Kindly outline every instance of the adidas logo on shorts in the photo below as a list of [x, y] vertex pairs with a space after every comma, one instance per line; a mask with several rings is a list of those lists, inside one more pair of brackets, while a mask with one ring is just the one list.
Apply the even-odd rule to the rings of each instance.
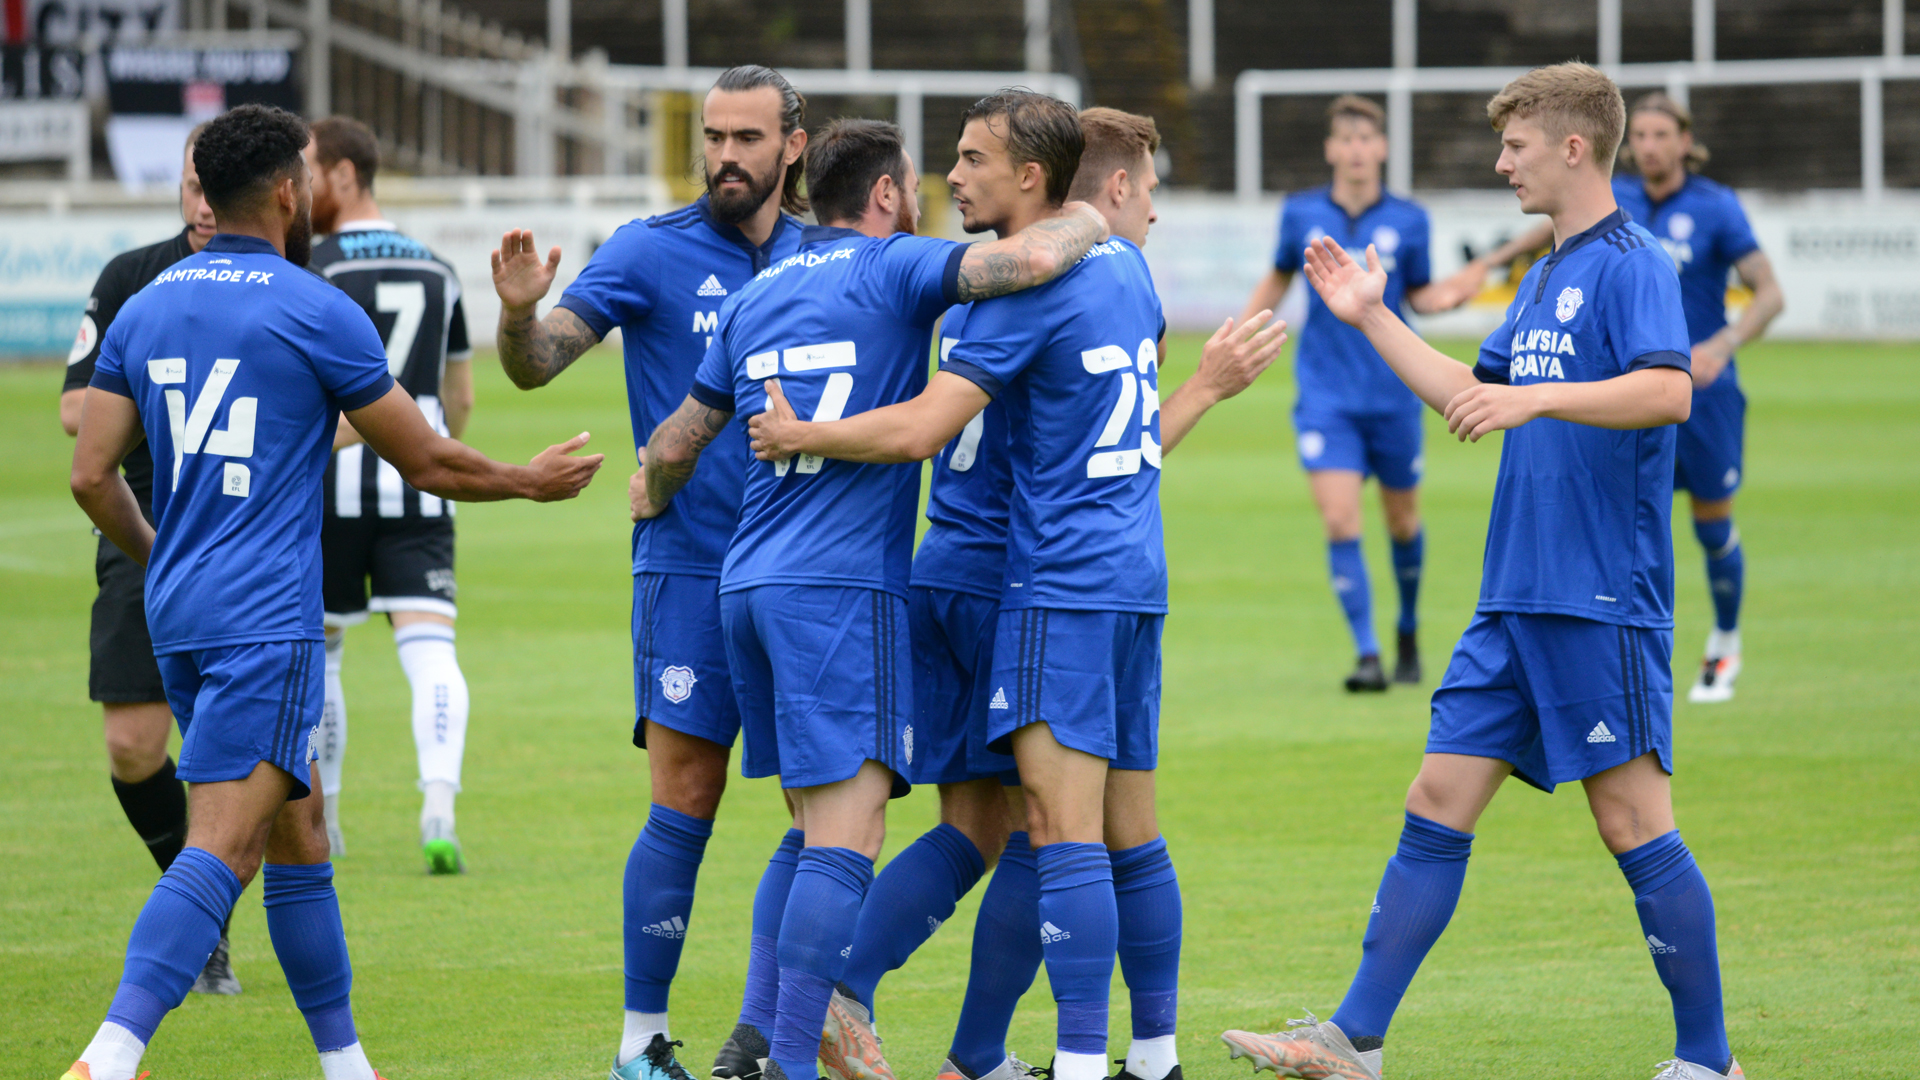
[[1040, 933], [1042, 943], [1051, 943], [1069, 939], [1071, 934], [1057, 927], [1049, 921], [1044, 921]]
[[1010, 707], [1003, 688], [997, 688], [988, 706], [989, 710], [1006, 710]]
[[668, 919], [648, 925], [642, 928], [643, 933], [669, 939], [683, 939], [685, 935], [686, 925], [678, 915]]
[[1653, 935], [1647, 935], [1646, 940], [1651, 954], [1656, 955], [1674, 954], [1679, 951], [1676, 947], [1668, 945]]
[[727, 296], [727, 291], [718, 281], [715, 275], [710, 274], [697, 290], [696, 295], [704, 297], [715, 296]]
[[1586, 742], [1591, 744], [1614, 743], [1618, 740], [1603, 721], [1596, 724], [1586, 737]]

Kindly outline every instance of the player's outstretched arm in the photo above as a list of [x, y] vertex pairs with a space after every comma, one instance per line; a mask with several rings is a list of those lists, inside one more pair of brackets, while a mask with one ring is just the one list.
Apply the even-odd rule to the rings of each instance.
[[557, 307], [543, 319], [536, 319], [536, 306], [552, 285], [561, 257], [561, 248], [553, 246], [543, 262], [535, 248], [531, 230], [512, 230], [503, 235], [502, 246], [491, 255], [494, 284], [502, 306], [496, 341], [503, 370], [519, 389], [532, 389], [546, 384], [601, 339], [576, 313]]
[[766, 380], [769, 410], [749, 419], [750, 445], [759, 461], [777, 461], [801, 454], [858, 462], [886, 464], [919, 461], [932, 457], [990, 402], [990, 396], [974, 382], [950, 372], [935, 372], [924, 392], [912, 399], [831, 422], [800, 422], [775, 379]]
[[733, 418], [733, 412], [707, 406], [690, 395], [673, 414], [656, 427], [642, 453], [641, 467], [630, 481], [629, 489], [631, 517], [635, 522], [655, 517], [664, 512], [671, 499], [690, 479], [703, 451]]
[[515, 498], [544, 502], [573, 498], [586, 487], [603, 462], [603, 455], [569, 456], [589, 441], [586, 432], [538, 454], [528, 466], [507, 465], [433, 430], [410, 395], [397, 386], [375, 402], [346, 414], [370, 448], [393, 465], [407, 482], [422, 491], [458, 501], [493, 501]]
[[1693, 385], [1689, 373], [1673, 367], [1651, 367], [1597, 382], [1546, 382], [1517, 386], [1477, 382], [1457, 395], [1443, 409], [1450, 431], [1463, 441], [1477, 441], [1487, 433], [1517, 427], [1533, 419], [1545, 417], [1609, 429], [1628, 430], [1682, 423], [1689, 418]]
[[1329, 238], [1322, 238], [1307, 247], [1304, 270], [1310, 282], [1336, 317], [1360, 329], [1403, 382], [1429, 406], [1442, 413], [1459, 392], [1479, 384], [1469, 367], [1439, 352], [1418, 336], [1383, 302], [1387, 278], [1372, 244], [1366, 250], [1366, 266], [1359, 266], [1342, 247]]
[[1421, 315], [1450, 310], [1472, 299], [1484, 285], [1488, 272], [1492, 267], [1508, 265], [1521, 255], [1549, 246], [1554, 241], [1551, 221], [1544, 221], [1485, 255], [1470, 260], [1458, 271], [1446, 278], [1408, 292], [1408, 304]]
[[1267, 323], [1273, 311], [1260, 308], [1239, 327], [1229, 318], [1205, 344], [1199, 369], [1160, 405], [1161, 454], [1171, 453], [1212, 406], [1245, 390], [1273, 363], [1286, 339], [1286, 322]]
[[109, 391], [89, 386], [85, 394], [69, 485], [77, 503], [106, 537], [143, 566], [147, 563], [155, 533], [142, 514], [136, 498], [118, 468], [124, 457], [145, 437], [134, 400]]
[[959, 271], [959, 304], [1000, 296], [1042, 284], [1071, 268], [1095, 245], [1110, 238], [1108, 221], [1091, 205], [1079, 201], [1067, 203], [1060, 215], [1038, 221], [1012, 236], [991, 242], [971, 244], [965, 251]]

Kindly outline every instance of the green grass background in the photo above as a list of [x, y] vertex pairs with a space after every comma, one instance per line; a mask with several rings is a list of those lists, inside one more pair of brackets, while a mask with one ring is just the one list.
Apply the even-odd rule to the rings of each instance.
[[[611, 459], [599, 482], [575, 503], [470, 505], [460, 508], [461, 658], [474, 699], [459, 823], [472, 871], [459, 879], [428, 879], [418, 853], [407, 689], [384, 625], [352, 630], [345, 663], [352, 732], [343, 816], [351, 850], [336, 872], [356, 972], [355, 1015], [372, 1060], [389, 1078], [602, 1076], [620, 1033], [620, 881], [627, 850], [648, 806], [646, 762], [631, 745], [625, 480], [631, 449], [618, 357], [600, 348], [548, 389], [523, 395], [482, 355], [471, 441], [513, 460], [585, 428]], [[1716, 893], [1730, 1038], [1751, 1077], [1911, 1077], [1920, 1072], [1920, 615], [1920, 373], [1912, 347], [1762, 343], [1741, 358], [1751, 405], [1748, 470], [1738, 518], [1749, 558], [1746, 672], [1731, 705], [1675, 707], [1681, 825]], [[1161, 812], [1187, 905], [1180, 1048], [1191, 1078], [1243, 1075], [1213, 1038], [1224, 1027], [1273, 1028], [1307, 1008], [1330, 1014], [1356, 965], [1369, 899], [1394, 841], [1426, 727], [1427, 688], [1353, 699], [1338, 688], [1352, 656], [1326, 582], [1324, 546], [1293, 452], [1285, 365], [1211, 416], [1167, 464], [1163, 492], [1173, 600], [1166, 630]], [[55, 424], [57, 368], [0, 367], [0, 1077], [56, 1077], [87, 1042], [117, 983], [126, 936], [156, 874], [113, 799], [85, 671], [93, 539], [64, 487], [70, 444]], [[1592, 830], [1577, 785], [1549, 798], [1513, 783], [1485, 816], [1458, 915], [1411, 988], [1387, 1048], [1394, 1080], [1452, 1077], [1644, 1078], [1672, 1049], [1669, 1006], [1640, 939], [1629, 892]], [[674, 998], [674, 1029], [698, 1074], [732, 1026], [742, 983], [753, 885], [785, 824], [774, 782], [735, 779], [719, 817]], [[232, 946], [243, 997], [191, 997], [162, 1027], [145, 1061], [157, 1079], [319, 1077], [312, 1049], [270, 949], [255, 884], [235, 913]], [[1460, 446], [1429, 416], [1424, 644], [1430, 689], [1473, 606], [1499, 440]], [[956, 917], [880, 989], [881, 1026], [901, 1079], [929, 1076], [943, 1057], [964, 983], [977, 888]], [[1689, 679], [1710, 619], [1698, 548], [1680, 513], [1676, 682]], [[1016, 1016], [1011, 1047], [1030, 1060], [1048, 1059], [1053, 1015], [1043, 976]], [[930, 790], [894, 805], [887, 853], [896, 852], [936, 819]], [[1380, 626], [1392, 629], [1384, 535], [1373, 503], [1366, 535]], [[1175, 339], [1166, 384], [1191, 371], [1200, 339]], [[1116, 990], [1112, 1048], [1125, 1050], [1127, 999]]]

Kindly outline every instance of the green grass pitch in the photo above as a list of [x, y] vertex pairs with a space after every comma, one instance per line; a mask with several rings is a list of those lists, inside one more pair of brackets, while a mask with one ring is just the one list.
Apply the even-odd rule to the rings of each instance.
[[[514, 460], [586, 428], [611, 461], [578, 502], [460, 508], [461, 656], [474, 699], [459, 828], [473, 870], [458, 880], [423, 875], [405, 684], [384, 625], [353, 629], [345, 662], [352, 735], [343, 815], [350, 847], [337, 876], [356, 972], [356, 1020], [374, 1063], [390, 1078], [603, 1076], [620, 1031], [620, 886], [623, 861], [648, 804], [645, 760], [630, 744], [626, 479], [632, 452], [618, 358], [602, 348], [544, 391], [520, 394], [481, 356], [472, 442]], [[1733, 704], [1676, 708], [1678, 818], [1716, 893], [1730, 1036], [1751, 1077], [1913, 1077], [1920, 1068], [1920, 513], [1920, 376], [1911, 347], [1757, 344], [1741, 360], [1751, 404], [1748, 474], [1738, 517], [1750, 560], [1745, 675]], [[1289, 374], [1279, 366], [1260, 386], [1219, 408], [1167, 463], [1163, 496], [1174, 596], [1166, 631], [1161, 811], [1187, 904], [1180, 1050], [1195, 1080], [1245, 1074], [1214, 1039], [1224, 1027], [1274, 1028], [1307, 1007], [1328, 1016], [1356, 966], [1370, 897], [1399, 829], [1403, 792], [1420, 759], [1428, 693], [1473, 608], [1498, 442], [1461, 446], [1430, 416], [1424, 641], [1429, 686], [1356, 700], [1337, 687], [1352, 657], [1325, 579], [1323, 544], [1291, 446]], [[85, 669], [93, 539], [64, 487], [71, 446], [55, 425], [56, 368], [0, 368], [0, 1066], [0, 1076], [52, 1080], [87, 1042], [115, 987], [127, 934], [156, 874], [112, 797]], [[1672, 1049], [1669, 1006], [1639, 936], [1629, 892], [1594, 833], [1577, 786], [1549, 798], [1514, 783], [1486, 815], [1458, 914], [1411, 989], [1387, 1047], [1392, 1077], [1644, 1078]], [[774, 782], [734, 780], [710, 847], [672, 1009], [685, 1060], [700, 1076], [738, 1009], [753, 886], [784, 825]], [[319, 1070], [268, 943], [256, 883], [234, 916], [234, 965], [247, 990], [239, 999], [190, 998], [161, 1028], [145, 1063], [157, 1079], [318, 1077]], [[880, 990], [881, 1026], [901, 1078], [929, 1076], [944, 1054], [964, 982], [976, 891], [953, 920]], [[1676, 682], [1689, 680], [1710, 619], [1700, 555], [1680, 514]], [[1011, 1048], [1045, 1063], [1053, 1017], [1043, 975], [1016, 1017]], [[1378, 622], [1390, 630], [1391, 587], [1376, 502], [1367, 526]], [[894, 805], [889, 854], [935, 821], [931, 791]], [[1200, 339], [1176, 338], [1167, 385], [1193, 369]], [[1112, 1049], [1126, 1047], [1127, 1001], [1116, 980]]]

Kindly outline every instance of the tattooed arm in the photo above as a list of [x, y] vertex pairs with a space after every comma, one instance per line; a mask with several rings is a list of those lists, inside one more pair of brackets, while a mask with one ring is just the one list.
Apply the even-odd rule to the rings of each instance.
[[689, 395], [676, 412], [654, 430], [643, 452], [641, 467], [630, 484], [630, 510], [634, 522], [655, 517], [663, 513], [671, 499], [689, 480], [703, 451], [724, 428], [734, 414], [730, 411], [710, 408]]
[[1042, 284], [1070, 269], [1095, 245], [1109, 239], [1110, 231], [1105, 218], [1089, 204], [1074, 202], [1066, 204], [1060, 215], [1038, 221], [1012, 236], [991, 242], [970, 245], [963, 257], [959, 273], [959, 303], [1000, 296]]
[[561, 256], [561, 248], [553, 247], [544, 263], [535, 250], [531, 231], [514, 229], [505, 234], [500, 249], [492, 253], [493, 279], [502, 304], [497, 336], [498, 353], [504, 371], [519, 389], [532, 389], [548, 383], [588, 349], [600, 341], [600, 336], [572, 311], [556, 307], [543, 319], [535, 319], [535, 305], [550, 290]]

